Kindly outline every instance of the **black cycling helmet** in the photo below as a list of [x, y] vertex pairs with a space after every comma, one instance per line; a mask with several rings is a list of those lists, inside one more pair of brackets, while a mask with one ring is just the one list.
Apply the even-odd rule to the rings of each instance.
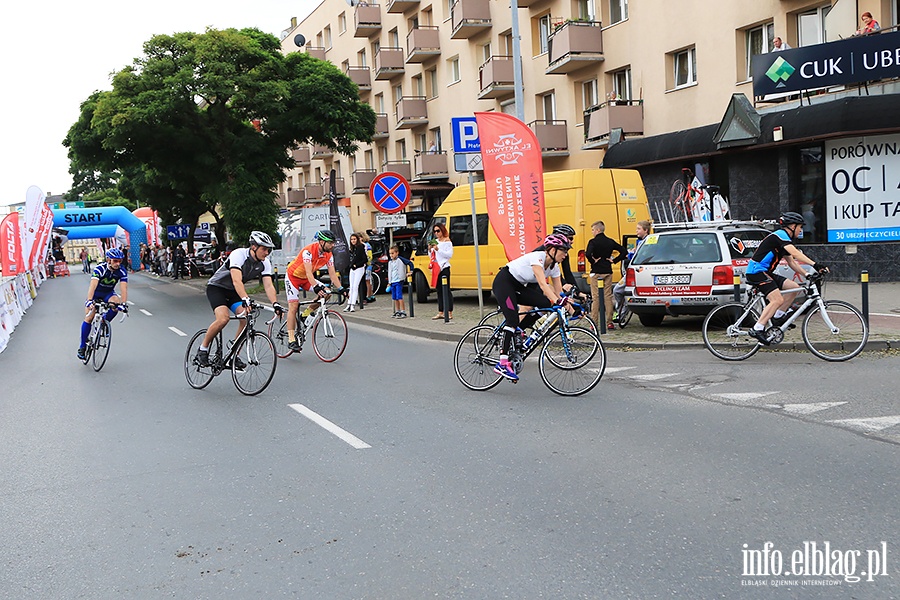
[[336, 238], [335, 234], [331, 230], [326, 229], [317, 231], [314, 235], [315, 239], [325, 242], [335, 242]]
[[553, 226], [552, 233], [557, 234], [561, 234], [571, 239], [576, 236], [576, 232], [572, 226], [565, 224], [558, 224]]
[[805, 222], [804, 218], [799, 213], [795, 212], [784, 212], [779, 219], [779, 224], [783, 227], [794, 224], [798, 224], [803, 225]]

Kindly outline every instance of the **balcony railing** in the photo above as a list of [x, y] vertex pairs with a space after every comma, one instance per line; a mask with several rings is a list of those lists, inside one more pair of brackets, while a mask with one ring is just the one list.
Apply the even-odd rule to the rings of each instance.
[[300, 148], [292, 150], [291, 154], [293, 159], [295, 162], [295, 166], [299, 168], [304, 167], [308, 167], [310, 164], [310, 148], [307, 146], [305, 146]]
[[466, 39], [485, 31], [491, 27], [490, 3], [484, 0], [458, 0], [452, 5], [451, 14], [452, 30], [451, 39]]
[[565, 120], [539, 120], [529, 123], [529, 127], [533, 130], [538, 140], [543, 157], [558, 156], [568, 156], [567, 124]]
[[407, 52], [406, 63], [421, 63], [434, 56], [439, 56], [441, 52], [440, 45], [440, 41], [439, 28], [432, 26], [420, 26], [408, 32], [407, 41]]
[[306, 201], [306, 194], [305, 189], [289, 189], [286, 194], [286, 207], [298, 207], [303, 205]]
[[323, 159], [328, 158], [333, 156], [333, 150], [323, 145], [318, 145], [314, 144], [312, 147], [312, 159]]
[[379, 172], [374, 169], [356, 169], [351, 174], [354, 194], [361, 193], [368, 193], [372, 182]]
[[381, 139], [388, 138], [390, 134], [388, 116], [386, 113], [376, 113], [375, 133], [373, 135], [373, 139]]
[[621, 128], [624, 134], [643, 135], [643, 100], [619, 100], [593, 106], [584, 111], [585, 148], [600, 146], [605, 144], [612, 129]]
[[345, 73], [358, 87], [361, 92], [371, 91], [371, 72], [368, 66], [347, 66], [345, 72]]
[[396, 103], [397, 129], [408, 129], [429, 124], [428, 123], [426, 100], [425, 96], [413, 96], [409, 97], [404, 97]]
[[324, 187], [322, 184], [308, 183], [304, 186], [306, 202], [309, 203], [319, 201], [324, 197]]
[[375, 80], [388, 80], [404, 74], [405, 70], [404, 52], [402, 48], [396, 47], [381, 47], [375, 56]]
[[395, 161], [388, 161], [382, 164], [382, 172], [394, 172], [404, 177], [408, 181], [412, 179], [412, 170], [410, 161], [406, 160], [397, 160]]
[[492, 99], [510, 96], [514, 94], [514, 64], [512, 56], [493, 56], [484, 63], [479, 69], [480, 91], [477, 99]]
[[322, 47], [306, 46], [306, 53], [310, 56], [317, 59], [322, 60], [326, 60], [326, 48]]
[[600, 22], [584, 21], [567, 21], [557, 26], [549, 38], [549, 64], [545, 74], [566, 74], [593, 65], [604, 60], [602, 38], [602, 31]]
[[354, 14], [354, 20], [355, 30], [354, 37], [369, 37], [381, 31], [382, 25], [380, 5], [368, 3], [357, 5]]
[[[345, 198], [345, 183], [343, 177], [335, 177], [335, 192], [337, 198]], [[324, 178], [322, 183], [323, 193], [320, 199], [328, 200], [330, 192], [330, 178]]]
[[419, 0], [387, 0], [387, 12], [394, 14], [401, 14], [411, 9], [419, 6], [420, 2]]
[[449, 177], [448, 162], [447, 152], [443, 151], [420, 153], [414, 157], [414, 164], [415, 178], [420, 180], [425, 179], [445, 179]]

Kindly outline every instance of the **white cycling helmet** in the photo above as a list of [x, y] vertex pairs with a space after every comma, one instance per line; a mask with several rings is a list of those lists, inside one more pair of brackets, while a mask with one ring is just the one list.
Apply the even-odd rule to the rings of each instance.
[[249, 243], [270, 248], [270, 249], [274, 249], [275, 245], [270, 236], [264, 232], [258, 231], [252, 231], [249, 237]]

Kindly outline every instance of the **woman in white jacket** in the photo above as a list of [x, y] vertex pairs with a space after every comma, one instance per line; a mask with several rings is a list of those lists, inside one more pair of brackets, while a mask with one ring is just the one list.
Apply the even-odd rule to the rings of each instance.
[[[431, 320], [440, 320], [444, 319], [444, 314], [446, 309], [449, 319], [452, 319], [453, 305], [453, 297], [450, 288], [450, 259], [453, 254], [453, 246], [444, 223], [436, 223], [433, 228], [433, 232], [437, 243], [434, 247], [434, 259], [440, 268], [440, 272], [437, 285], [438, 303], [438, 312]], [[444, 306], [444, 287], [446, 284], [447, 306]]]

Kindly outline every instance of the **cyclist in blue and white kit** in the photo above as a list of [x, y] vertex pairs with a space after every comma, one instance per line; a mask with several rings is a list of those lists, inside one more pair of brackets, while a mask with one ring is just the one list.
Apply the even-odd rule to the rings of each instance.
[[[118, 305], [117, 310], [127, 312], [127, 271], [123, 264], [125, 256], [121, 249], [113, 248], [108, 250], [105, 255], [107, 260], [98, 264], [93, 270], [85, 305], [85, 317], [81, 327], [80, 345], [77, 352], [78, 359], [84, 360], [87, 341], [96, 309], [93, 301], [98, 300]], [[110, 309], [103, 317], [109, 323], [115, 316], [116, 309]], [[115, 293], [116, 284], [120, 284], [121, 295]]]
[[780, 291], [800, 288], [798, 283], [774, 272], [782, 258], [795, 273], [805, 277], [806, 273], [798, 261], [812, 266], [819, 274], [828, 272], [827, 266], [819, 264], [807, 256], [794, 245], [794, 241], [802, 236], [803, 216], [795, 212], [786, 212], [779, 219], [780, 228], [764, 238], [750, 260], [746, 269], [747, 282], [757, 287], [765, 296], [768, 302], [749, 335], [765, 345], [769, 345], [770, 341], [765, 329], [765, 324], [770, 321], [776, 326], [781, 326], [788, 317], [787, 311], [795, 299], [796, 293], [784, 295]]

